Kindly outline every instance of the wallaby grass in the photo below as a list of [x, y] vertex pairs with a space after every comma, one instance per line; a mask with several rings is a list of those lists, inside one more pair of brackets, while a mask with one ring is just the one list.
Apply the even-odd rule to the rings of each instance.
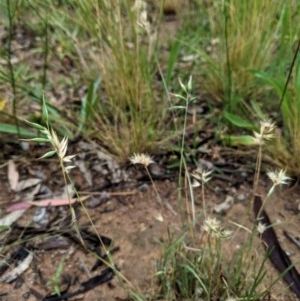
[[[2, 87], [10, 85], [11, 96], [7, 113], [1, 110], [6, 119], [0, 127], [0, 131], [21, 134], [25, 129], [19, 127], [19, 120], [24, 117], [44, 126], [49, 122], [55, 129], [71, 138], [77, 135], [98, 139], [100, 147], [122, 161], [127, 160], [134, 153], [159, 152], [160, 147], [170, 148], [168, 141], [179, 133], [170, 124], [174, 116], [183, 117], [184, 123], [180, 143], [180, 175], [186, 173], [189, 195], [183, 200], [180, 191], [177, 199], [181, 208], [186, 207], [192, 213], [187, 222], [182, 214], [183, 225], [188, 224], [188, 231], [184, 226], [180, 238], [171, 238], [164, 247], [157, 274], [160, 285], [159, 298], [170, 300], [182, 300], [242, 298], [246, 300], [256, 300], [268, 294], [270, 288], [259, 290], [264, 279], [267, 254], [259, 261], [260, 254], [253, 253], [253, 242], [257, 233], [254, 227], [250, 230], [249, 237], [241, 249], [231, 258], [226, 257], [222, 249], [225, 244], [224, 229], [219, 223], [201, 225], [204, 233], [200, 238], [194, 227], [199, 217], [195, 210], [193, 199], [192, 175], [188, 173], [185, 155], [185, 137], [187, 125], [187, 109], [191, 102], [191, 85], [180, 84], [176, 88], [173, 75], [183, 44], [186, 51], [197, 55], [193, 74], [201, 83], [201, 88], [211, 99], [211, 106], [216, 99], [221, 104], [223, 111], [235, 112], [240, 117], [249, 109], [249, 101], [257, 99], [263, 111], [267, 111], [271, 102], [269, 89], [264, 86], [255, 74], [257, 70], [267, 72], [271, 78], [276, 74], [284, 74], [290, 51], [297, 35], [298, 16], [293, 13], [300, 5], [295, 1], [285, 1], [278, 5], [271, 1], [194, 1], [194, 5], [204, 18], [193, 18], [197, 24], [187, 20], [185, 29], [172, 46], [165, 74], [159, 69], [159, 74], [164, 80], [165, 87], [158, 91], [154, 87], [154, 78], [160, 65], [156, 36], [158, 28], [149, 24], [144, 6], [138, 7], [135, 1], [86, 0], [46, 1], [3, 1], [9, 32], [3, 57], [7, 65], [1, 67], [0, 78]], [[298, 115], [298, 66], [293, 77], [294, 82], [286, 97], [283, 109], [283, 138], [287, 142], [275, 145], [282, 155], [279, 160], [273, 149], [274, 161], [282, 166], [296, 166], [294, 173], [298, 172], [298, 138], [299, 134]], [[42, 67], [40, 71], [32, 70], [24, 62], [13, 64], [11, 55], [14, 51], [12, 45], [13, 33], [20, 18], [23, 25], [39, 36], [36, 51], [41, 55]], [[67, 106], [65, 113], [46, 97], [58, 83], [75, 88], [85, 85], [88, 89], [76, 109]], [[146, 300], [145, 296], [134, 290], [122, 275], [115, 268], [111, 256], [106, 264], [113, 267], [134, 300]], [[65, 68], [66, 76], [59, 76], [51, 62], [64, 65], [69, 58], [74, 68]], [[254, 192], [257, 186], [261, 169], [262, 149], [260, 144], [257, 161]], [[28, 109], [34, 100], [38, 113], [26, 116], [22, 104]], [[70, 180], [68, 170], [63, 166], [63, 155], [60, 159], [66, 182]], [[183, 103], [170, 104], [169, 100], [179, 95]], [[205, 181], [201, 178], [204, 213], [206, 208], [204, 191]], [[172, 115], [166, 109], [183, 111]], [[183, 179], [179, 177], [179, 191], [183, 187]], [[48, 132], [48, 140], [53, 139], [53, 132]], [[183, 78], [187, 76], [186, 70], [182, 70]], [[259, 126], [253, 125], [251, 129], [256, 130]], [[74, 221], [74, 232], [78, 230]], [[47, 99], [49, 103], [43, 103], [43, 99]], [[45, 118], [45, 106], [48, 112]], [[62, 146], [63, 139], [57, 146]]]
[[[211, 178], [211, 171], [206, 171], [198, 168], [195, 172], [190, 174], [186, 167], [185, 160], [182, 152], [181, 168], [185, 171], [186, 183], [185, 191], [189, 191], [184, 199], [179, 195], [179, 202], [185, 202], [185, 207], [188, 213], [187, 218], [181, 210], [183, 224], [182, 233], [179, 237], [173, 237], [169, 233], [169, 240], [163, 247], [163, 253], [158, 268], [157, 276], [160, 286], [158, 297], [167, 300], [258, 300], [269, 295], [272, 287], [279, 278], [272, 283], [266, 284], [266, 264], [269, 254], [255, 244], [256, 236], [264, 231], [262, 224], [258, 229], [252, 222], [253, 218], [251, 212], [254, 203], [249, 200], [248, 225], [250, 223], [250, 229], [246, 228], [247, 217], [241, 224], [234, 224], [237, 230], [246, 231], [244, 239], [239, 248], [234, 249], [234, 236], [233, 232], [224, 228], [216, 218], [209, 217], [206, 212], [205, 185]], [[259, 178], [261, 173], [262, 155], [262, 145], [274, 137], [274, 124], [267, 121], [261, 121], [259, 132], [254, 132], [252, 143], [258, 145], [256, 166], [254, 178], [253, 195], [257, 192]], [[279, 183], [286, 184], [289, 179], [282, 170], [281, 174], [272, 173], [268, 174], [274, 183], [264, 200], [263, 207]], [[192, 96], [192, 79], [185, 85], [181, 82], [182, 95], [177, 95], [187, 107]], [[195, 212], [193, 188], [201, 185], [203, 210], [200, 214]], [[195, 227], [199, 222], [201, 226], [200, 234]], [[184, 148], [184, 135], [180, 146]], [[195, 178], [198, 185], [191, 181], [190, 178]], [[178, 182], [180, 188], [182, 180]], [[178, 206], [182, 208], [183, 204]]]
[[244, 244], [238, 249], [233, 249], [231, 240], [227, 241], [210, 237], [202, 237], [195, 247], [189, 246], [191, 239], [187, 236], [183, 236], [179, 238], [170, 238], [169, 244], [163, 245], [164, 251], [162, 257], [159, 263], [157, 275], [160, 286], [158, 295], [167, 300], [196, 300], [200, 298], [203, 300], [229, 300], [230, 297], [236, 300], [259, 300], [268, 294], [268, 290], [264, 290], [263, 285], [265, 283], [266, 269], [265, 264], [268, 258], [267, 254], [264, 255], [263, 247], [258, 247], [260, 254], [254, 252], [256, 245], [251, 240], [254, 236], [249, 233], [249, 237], [245, 236]]

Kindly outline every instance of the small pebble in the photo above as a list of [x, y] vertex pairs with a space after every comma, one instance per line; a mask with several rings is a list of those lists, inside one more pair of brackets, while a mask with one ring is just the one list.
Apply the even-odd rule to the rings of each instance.
[[245, 201], [246, 198], [244, 194], [242, 193], [237, 196], [237, 200], [242, 202]]
[[37, 207], [35, 210], [34, 217], [33, 215], [33, 220], [36, 224], [38, 226], [43, 227], [47, 226], [47, 225], [49, 222], [48, 212], [46, 207]]
[[30, 291], [28, 291], [23, 294], [23, 299], [27, 300], [28, 298], [29, 300], [30, 295]]
[[143, 185], [139, 186], [139, 191], [142, 192], [147, 192], [149, 189], [149, 185], [145, 183], [146, 184], [141, 184]]

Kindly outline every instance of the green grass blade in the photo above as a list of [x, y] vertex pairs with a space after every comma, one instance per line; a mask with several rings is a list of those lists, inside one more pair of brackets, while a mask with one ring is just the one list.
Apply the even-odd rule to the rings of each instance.
[[264, 81], [264, 82], [268, 84], [275, 89], [276, 93], [280, 96], [281, 96], [283, 91], [283, 87], [284, 85], [277, 80], [270, 76], [268, 73], [260, 71], [254, 71], [254, 73], [255, 77], [256, 77]]
[[0, 123], [0, 132], [8, 134], [19, 135], [23, 137], [34, 137], [36, 136], [36, 132], [31, 131], [21, 127], [18, 129], [16, 125], [10, 124]]
[[250, 101], [251, 106], [253, 110], [260, 120], [266, 120], [266, 115], [265, 115], [256, 101], [252, 100], [253, 101]]
[[166, 84], [168, 88], [169, 87], [171, 83], [172, 76], [173, 76], [176, 63], [177, 60], [180, 52], [180, 50], [182, 43], [180, 37], [180, 35], [173, 44], [171, 49], [169, 55], [167, 66], [166, 80]]
[[231, 146], [245, 145], [246, 146], [252, 146], [254, 145], [254, 141], [252, 136], [248, 135], [236, 135], [238, 136], [232, 135], [226, 135], [222, 137], [222, 140], [226, 143]]
[[237, 115], [230, 113], [226, 111], [223, 114], [224, 117], [230, 122], [234, 125], [240, 128], [242, 128], [250, 130], [256, 130], [257, 127], [252, 123]]
[[101, 83], [101, 78], [97, 79], [99, 80], [90, 83], [87, 94], [86, 94], [82, 100], [81, 110], [80, 115], [80, 121], [78, 129], [78, 133], [82, 131], [85, 125], [87, 120], [92, 120], [97, 108], [98, 102], [97, 103], [98, 98], [96, 93]]

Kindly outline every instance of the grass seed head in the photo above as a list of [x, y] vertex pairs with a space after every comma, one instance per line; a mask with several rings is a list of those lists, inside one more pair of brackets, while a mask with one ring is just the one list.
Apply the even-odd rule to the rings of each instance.
[[232, 231], [224, 229], [223, 227], [220, 227], [220, 220], [219, 222], [216, 218], [212, 218], [208, 217], [209, 218], [206, 218], [202, 227], [203, 230], [214, 237], [220, 238], [222, 239], [230, 237], [232, 233]]
[[271, 171], [267, 172], [267, 176], [270, 178], [273, 183], [273, 184], [268, 193], [268, 197], [269, 196], [274, 192], [276, 186], [281, 185], [289, 184], [288, 183], [290, 179], [291, 181], [291, 178], [285, 175], [286, 171], [287, 170], [278, 170], [276, 171]]
[[259, 234], [263, 234], [265, 232], [266, 228], [266, 224], [264, 224], [261, 222], [259, 222], [256, 228]]
[[210, 233], [212, 232], [217, 233], [219, 231], [220, 223], [216, 218], [211, 218], [209, 217], [205, 219], [202, 229], [206, 232]]
[[255, 144], [262, 145], [267, 141], [272, 140], [270, 139], [274, 138], [275, 123], [274, 123], [270, 120], [266, 120], [268, 121], [261, 121], [260, 124], [260, 132], [254, 132], [253, 135], [254, 135], [253, 139]]
[[284, 185], [288, 184], [288, 183], [291, 179], [290, 177], [286, 176], [286, 170], [276, 170], [274, 171], [269, 171], [267, 172], [267, 176], [270, 178], [273, 183], [274, 186], [280, 185]]
[[260, 123], [260, 128], [261, 132], [266, 134], [271, 133], [273, 132], [276, 126], [275, 127], [275, 123], [271, 122], [273, 121], [269, 119], [270, 120], [262, 121]]
[[[209, 176], [212, 174], [213, 170], [208, 171], [203, 169], [204, 168], [197, 168], [192, 175], [196, 180], [203, 184], [204, 184], [211, 180], [212, 177]], [[193, 185], [193, 187], [195, 187], [200, 186], [198, 182], [195, 182]]]
[[130, 158], [130, 162], [135, 165], [136, 164], [141, 164], [145, 166], [143, 167], [148, 167], [150, 164], [155, 163], [152, 158], [152, 157], [147, 154], [143, 154], [144, 153], [140, 154], [135, 154]]
[[[51, 144], [59, 159], [65, 163], [71, 163], [73, 158], [77, 155], [72, 155], [66, 156], [67, 151], [68, 147], [68, 139], [66, 136], [60, 141], [55, 131], [52, 129], [49, 130], [45, 128], [42, 132], [47, 138]], [[67, 173], [72, 169], [76, 167], [77, 166], [65, 166], [65, 170]]]
[[136, 0], [133, 6], [132, 7], [132, 11], [136, 13], [137, 15], [137, 26], [143, 28], [149, 35], [150, 33], [151, 26], [148, 20], [147, 5], [145, 1], [141, 0]]

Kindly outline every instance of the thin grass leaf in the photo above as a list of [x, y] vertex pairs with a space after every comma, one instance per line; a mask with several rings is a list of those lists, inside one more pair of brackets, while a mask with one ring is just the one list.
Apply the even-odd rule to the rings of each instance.
[[36, 135], [36, 133], [21, 127], [18, 129], [16, 125], [1, 123], [0, 124], [0, 132], [8, 134], [19, 135], [25, 137], [35, 137]]
[[174, 72], [176, 61], [177, 61], [179, 56], [182, 43], [180, 36], [175, 40], [175, 41], [172, 46], [170, 51], [167, 66], [167, 71], [165, 80], [166, 82], [167, 87], [170, 86], [172, 76]]
[[[27, 121], [29, 120], [24, 120], [24, 122], [28, 123], [28, 124], [37, 129], [41, 131], [44, 131], [45, 129], [45, 127], [39, 124], [33, 122]], [[36, 137], [36, 134], [35, 135]]]
[[253, 110], [256, 114], [260, 120], [265, 120], [267, 119], [265, 114], [262, 111], [260, 107], [256, 101], [252, 100], [251, 99], [250, 103]]
[[230, 113], [226, 111], [223, 114], [224, 117], [230, 122], [234, 125], [240, 128], [242, 128], [250, 130], [256, 130], [257, 128], [257, 126], [256, 126], [252, 123], [237, 115]]
[[282, 83], [270, 76], [271, 75], [267, 73], [262, 71], [253, 71], [253, 72], [255, 76], [256, 77], [262, 80], [266, 83], [268, 84], [275, 89], [276, 93], [280, 96], [282, 95], [284, 84]]
[[181, 109], [186, 109], [186, 106], [182, 106], [178, 105], [179, 106], [173, 106], [169, 108], [169, 110], [178, 109], [183, 110]]
[[41, 157], [40, 158], [40, 159], [49, 158], [56, 154], [56, 151], [54, 150], [52, 151], [50, 151], [46, 153]]
[[82, 131], [85, 125], [87, 120], [92, 121], [98, 104], [97, 100], [98, 100], [96, 93], [99, 88], [101, 82], [101, 78], [100, 78], [96, 81], [91, 83], [89, 86], [87, 94], [83, 97], [82, 102], [80, 116], [80, 121], [78, 129], [78, 133]]
[[199, 283], [201, 286], [206, 295], [208, 295], [208, 291], [206, 286], [205, 284], [194, 269], [191, 266], [187, 265], [186, 264], [185, 268], [192, 273], [192, 274]]
[[64, 265], [64, 261], [63, 258], [60, 262], [58, 267], [55, 273], [54, 278], [57, 282], [58, 281], [61, 274], [63, 270]]
[[61, 294], [60, 290], [61, 292], [60, 287], [59, 285], [55, 285], [54, 288], [55, 293], [59, 296], [61, 295]]
[[228, 145], [233, 146], [243, 145], [247, 146], [251, 146], [255, 145], [254, 141], [253, 136], [247, 135], [236, 135], [238, 136], [232, 135], [225, 135], [221, 137], [223, 141], [227, 143]]
[[42, 101], [42, 120], [46, 122], [47, 125], [48, 123], [49, 117], [46, 101], [44, 96], [43, 94]]
[[48, 143], [49, 141], [49, 139], [45, 138], [32, 138], [30, 139], [26, 139], [26, 141], [29, 141], [43, 143]]

